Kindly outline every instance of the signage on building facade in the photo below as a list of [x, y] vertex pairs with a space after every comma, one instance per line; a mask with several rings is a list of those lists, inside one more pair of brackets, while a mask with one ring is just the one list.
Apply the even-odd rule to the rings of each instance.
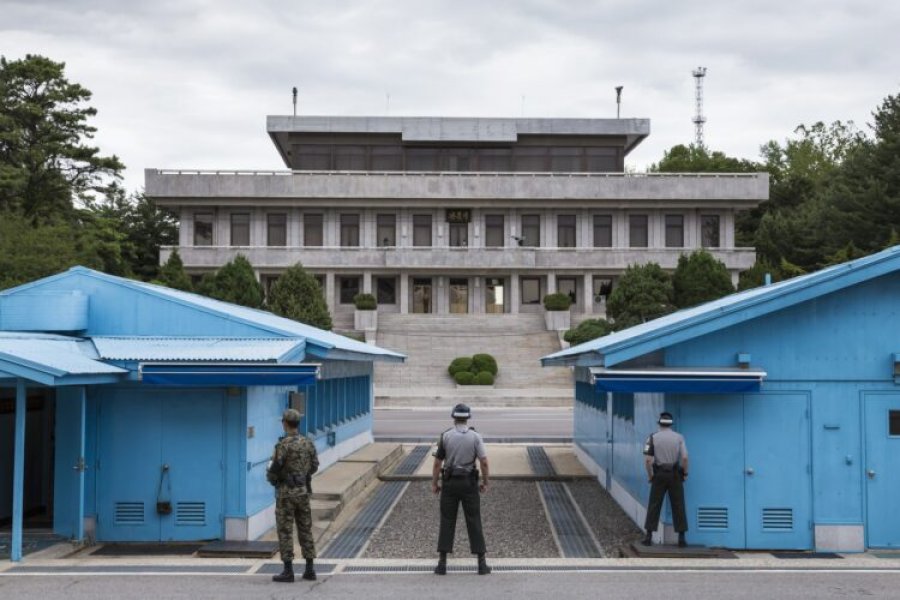
[[471, 220], [471, 213], [470, 209], [446, 209], [446, 221], [449, 223], [469, 223]]

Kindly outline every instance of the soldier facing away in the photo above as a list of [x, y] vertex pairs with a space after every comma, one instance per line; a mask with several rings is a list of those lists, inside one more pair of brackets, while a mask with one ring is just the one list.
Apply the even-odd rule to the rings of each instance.
[[669, 412], [662, 412], [658, 418], [659, 431], [649, 436], [644, 446], [645, 466], [651, 488], [645, 524], [645, 536], [641, 544], [648, 546], [652, 544], [652, 534], [657, 528], [664, 498], [667, 493], [670, 500], [675, 530], [678, 534], [678, 546], [683, 547], [687, 545], [685, 538], [687, 523], [684, 500], [683, 483], [687, 478], [689, 461], [685, 441], [682, 435], [672, 430], [673, 418]]
[[319, 464], [315, 446], [310, 440], [298, 433], [300, 413], [292, 408], [283, 412], [282, 423], [285, 434], [277, 443], [267, 471], [267, 479], [276, 489], [276, 524], [281, 558], [284, 564], [284, 570], [272, 579], [277, 582], [294, 582], [293, 561], [294, 556], [293, 537], [293, 525], [296, 520], [298, 540], [307, 565], [301, 578], [307, 580], [316, 580], [314, 561], [316, 554], [315, 545], [312, 533], [312, 520], [310, 502], [309, 478], [317, 471]]

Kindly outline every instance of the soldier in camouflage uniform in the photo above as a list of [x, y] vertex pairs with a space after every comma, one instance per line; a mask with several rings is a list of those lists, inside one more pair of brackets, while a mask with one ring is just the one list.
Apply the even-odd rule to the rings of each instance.
[[273, 577], [276, 582], [294, 582], [293, 561], [293, 524], [296, 520], [298, 538], [306, 564], [302, 579], [315, 580], [314, 560], [316, 553], [312, 531], [312, 522], [310, 504], [310, 477], [317, 471], [319, 463], [315, 447], [311, 441], [297, 432], [301, 416], [297, 410], [289, 409], [284, 412], [282, 420], [285, 434], [277, 443], [267, 471], [267, 479], [276, 489], [276, 523], [280, 553], [284, 566], [283, 572]]

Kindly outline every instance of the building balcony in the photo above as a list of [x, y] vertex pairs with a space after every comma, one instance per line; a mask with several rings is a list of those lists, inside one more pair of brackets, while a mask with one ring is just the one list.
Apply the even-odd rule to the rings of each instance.
[[768, 198], [769, 182], [767, 173], [733, 174], [609, 173], [444, 172], [360, 171], [203, 171], [146, 169], [145, 174], [146, 195], [162, 205], [233, 205], [262, 204], [268, 206], [293, 205], [302, 200], [365, 201], [367, 205], [398, 205], [398, 200], [446, 207], [446, 200], [454, 201], [460, 206], [481, 206], [487, 200], [521, 203], [526, 201], [618, 205], [627, 206], [642, 202], [666, 201], [666, 207], [681, 204], [695, 208], [705, 202], [726, 202], [738, 208], [749, 208]]
[[[175, 247], [188, 270], [205, 270], [217, 268], [241, 254], [246, 257], [255, 268], [266, 270], [281, 270], [299, 262], [309, 269], [317, 270], [368, 271], [403, 271], [407, 270], [443, 272], [458, 271], [620, 271], [635, 263], [656, 262], [666, 269], [675, 269], [680, 255], [695, 250], [691, 248], [522, 248], [394, 247], [383, 248], [347, 247], [276, 247], [169, 246], [161, 248], [161, 260], [166, 261]], [[708, 249], [715, 258], [723, 262], [730, 271], [740, 271], [750, 268], [755, 260], [755, 251], [751, 248], [734, 248], [730, 249]]]

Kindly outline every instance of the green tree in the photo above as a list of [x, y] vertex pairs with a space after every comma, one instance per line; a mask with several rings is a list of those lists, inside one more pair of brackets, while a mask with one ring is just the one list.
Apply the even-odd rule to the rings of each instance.
[[219, 300], [253, 308], [262, 308], [264, 299], [264, 291], [262, 285], [257, 281], [251, 263], [242, 255], [238, 254], [235, 258], [224, 265], [210, 277], [205, 277], [198, 290], [200, 293]]
[[762, 165], [752, 161], [730, 157], [720, 151], [711, 151], [704, 147], [692, 144], [688, 146], [679, 144], [664, 152], [663, 158], [657, 163], [652, 164], [647, 170], [651, 172], [668, 173], [747, 173], [761, 171]]
[[765, 284], [765, 279], [767, 274], [770, 276], [771, 282], [780, 281], [778, 269], [769, 263], [764, 259], [758, 258], [754, 265], [749, 269], [740, 273], [739, 278], [738, 290], [741, 291], [761, 286]]
[[299, 262], [282, 274], [272, 286], [267, 303], [267, 308], [276, 314], [325, 330], [331, 330], [333, 326], [331, 317], [321, 287], [316, 279], [305, 270]]
[[573, 346], [607, 335], [615, 330], [613, 325], [604, 319], [586, 319], [576, 327], [567, 331], [564, 335], [564, 340]]
[[78, 264], [80, 258], [76, 249], [77, 231], [69, 224], [64, 222], [36, 228], [28, 219], [17, 213], [0, 211], [0, 289], [5, 289], [58, 273]]
[[725, 265], [713, 257], [708, 251], [700, 249], [688, 255], [682, 254], [679, 258], [677, 267], [672, 277], [674, 304], [679, 308], [685, 308], [693, 306], [719, 298], [734, 292], [734, 287], [731, 282], [731, 278]]
[[193, 286], [190, 278], [185, 271], [183, 266], [183, 262], [177, 250], [174, 250], [165, 263], [160, 269], [158, 278], [155, 283], [183, 291], [193, 291]]
[[672, 282], [670, 276], [656, 263], [648, 263], [644, 265], [630, 265], [614, 288], [607, 302], [607, 314], [612, 320], [616, 329], [619, 330], [651, 320], [674, 311]]
[[116, 156], [102, 156], [99, 149], [88, 143], [97, 130], [88, 124], [88, 119], [96, 114], [96, 109], [87, 105], [92, 93], [77, 83], [68, 82], [64, 73], [65, 64], [54, 62], [42, 56], [28, 55], [23, 59], [10, 61], [0, 56], [0, 209], [20, 211], [33, 220], [46, 221], [72, 215], [74, 201], [104, 187], [109, 180], [119, 178], [123, 165]]

